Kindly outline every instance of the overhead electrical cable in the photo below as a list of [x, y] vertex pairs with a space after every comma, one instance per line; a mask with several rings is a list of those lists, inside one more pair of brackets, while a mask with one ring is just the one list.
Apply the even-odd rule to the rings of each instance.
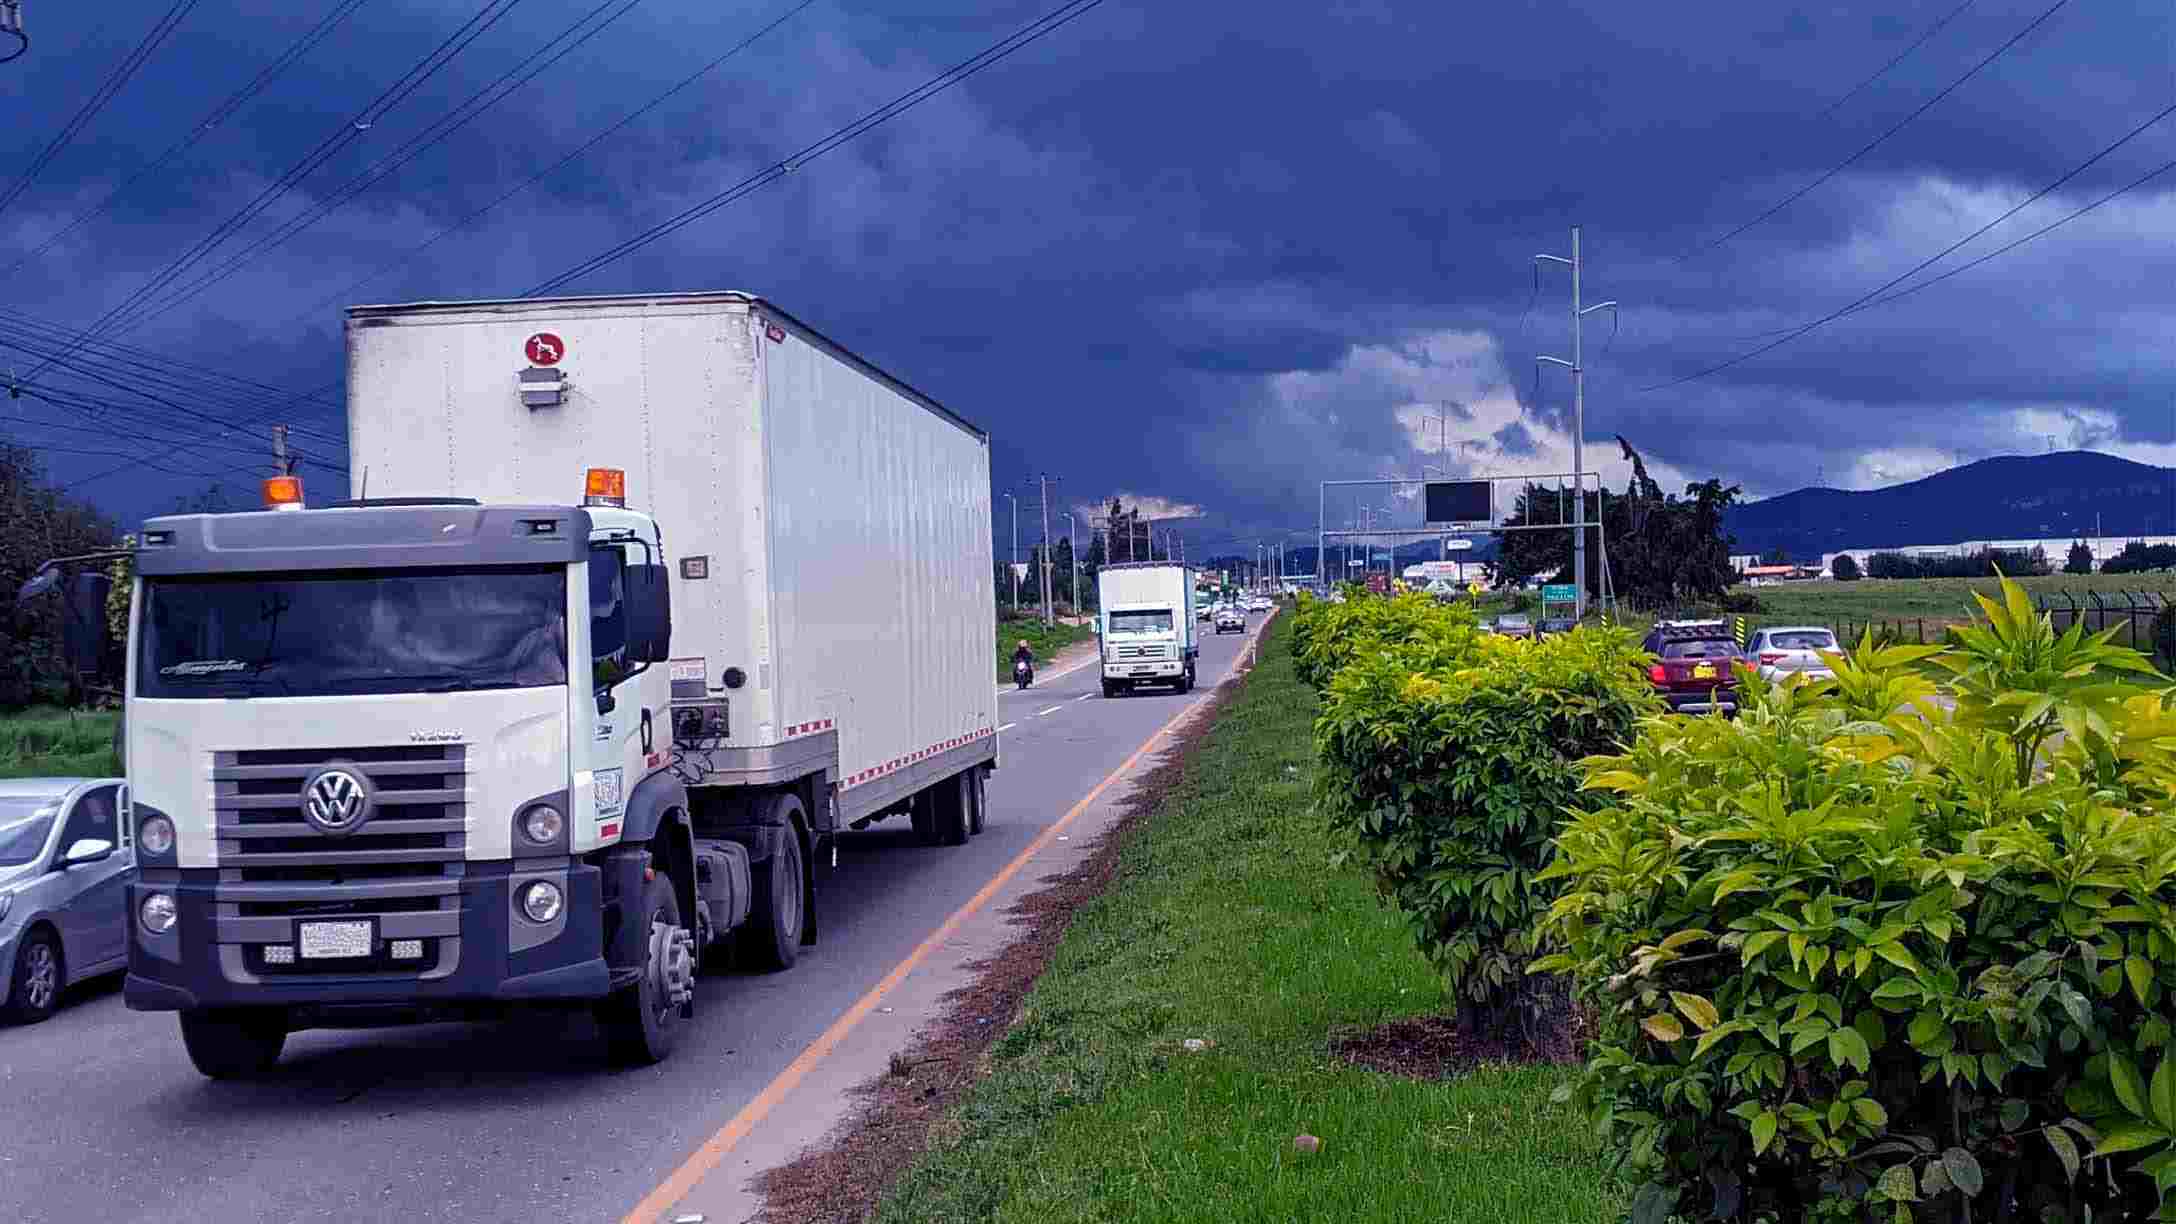
[[1748, 221], [1678, 257], [1682, 260], [1691, 259], [1719, 247], [1776, 215], [1793, 203], [1828, 182], [1903, 129], [2026, 38], [2068, 4], [2071, 0], [2058, 0], [2024, 27], [1962, 74], [1886, 129], [1813, 179]]
[[253, 198], [84, 329], [85, 337], [99, 336], [116, 321], [189, 270], [341, 150], [384, 117], [451, 62], [459, 53], [508, 15], [521, 0], [487, 0], [483, 7], [363, 108]]
[[1768, 343], [1697, 372], [1640, 389], [1642, 394], [1674, 387], [1717, 373], [1773, 350], [1842, 317], [1864, 308], [1893, 288], [1950, 255], [2054, 191], [2176, 112], [2176, 103], [2161, 110], [2003, 213], [1845, 306], [1809, 322]]
[[1101, 5], [1106, 0], [1070, 0], [951, 68], [828, 135], [694, 205], [532, 287], [520, 296], [534, 297], [546, 294], [624, 257], [707, 216], [883, 124], [1004, 59]]
[[340, 24], [364, 4], [367, 0], [343, 0], [297, 41], [267, 65], [250, 82], [230, 95], [188, 130], [186, 134], [107, 193], [99, 202], [76, 216], [1, 271], [2, 278], [43, 253], [83, 225], [108, 211], [116, 202], [140, 182], [160, 170], [222, 124], [327, 37]]
[[1929, 26], [1915, 39], [1872, 74], [1863, 79], [1816, 114], [1815, 118], [1823, 118], [1833, 113], [1858, 94], [1894, 69], [1971, 7], [1978, 0], [1965, 0]]
[[0, 194], [0, 213], [21, 197], [51, 163], [121, 90], [196, 5], [199, 0], [176, 0], [147, 34], [114, 68], [75, 113], [46, 144], [10, 187]]

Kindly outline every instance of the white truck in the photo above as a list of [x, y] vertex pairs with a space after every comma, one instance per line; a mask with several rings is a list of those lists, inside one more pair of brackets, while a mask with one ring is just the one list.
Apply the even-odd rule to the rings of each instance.
[[1103, 695], [1108, 699], [1143, 684], [1173, 685], [1182, 693], [1194, 686], [1198, 651], [1196, 636], [1196, 575], [1180, 562], [1135, 562], [1104, 565], [1098, 572], [1099, 632]]
[[124, 740], [141, 875], [132, 892], [127, 1005], [176, 1012], [194, 1064], [213, 1078], [262, 1072], [294, 1029], [495, 1015], [518, 1003], [593, 1008], [617, 1056], [636, 1063], [663, 1059], [694, 1012], [694, 976], [712, 947], [766, 970], [790, 967], [818, 929], [814, 862], [840, 832], [905, 814], [928, 842], [959, 845], [982, 826], [986, 774], [998, 761], [988, 435], [764, 300], [740, 292], [358, 307], [347, 313], [351, 499], [307, 506], [293, 477], [267, 481], [268, 510], [152, 519], [137, 550]]

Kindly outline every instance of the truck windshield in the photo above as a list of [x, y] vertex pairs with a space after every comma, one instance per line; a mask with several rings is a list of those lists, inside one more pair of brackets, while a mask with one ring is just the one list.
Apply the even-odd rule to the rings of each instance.
[[1132, 611], [1114, 611], [1109, 614], [1111, 634], [1170, 632], [1173, 627], [1173, 613], [1168, 610], [1136, 610]]
[[141, 696], [169, 698], [370, 694], [534, 687], [567, 684], [565, 569], [547, 566], [472, 570], [333, 571], [148, 578], [140, 624], [136, 690]]

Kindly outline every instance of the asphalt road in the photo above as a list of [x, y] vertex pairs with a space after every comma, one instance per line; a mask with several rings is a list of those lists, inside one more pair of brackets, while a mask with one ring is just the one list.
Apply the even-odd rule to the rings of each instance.
[[1000, 697], [1003, 764], [991, 780], [987, 831], [962, 848], [921, 847], [897, 819], [840, 839], [837, 865], [818, 864], [820, 942], [783, 975], [720, 975], [698, 983], [698, 1017], [668, 1064], [631, 1071], [610, 1066], [586, 1017], [293, 1035], [276, 1073], [259, 1082], [212, 1084], [189, 1065], [172, 1015], [126, 1011], [114, 979], [80, 988], [47, 1024], [0, 1030], [0, 1107], [11, 1120], [0, 1148], [0, 1220], [23, 1221], [558, 1220], [617, 1220], [978, 889], [1182, 707], [1224, 675], [1244, 638], [1203, 631], [1197, 692], [1187, 697], [1160, 690], [1105, 701], [1093, 665]]

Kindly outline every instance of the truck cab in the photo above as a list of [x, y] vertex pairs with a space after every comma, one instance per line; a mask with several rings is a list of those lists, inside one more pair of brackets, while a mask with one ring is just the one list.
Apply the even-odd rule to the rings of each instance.
[[622, 505], [621, 476], [590, 472], [582, 504], [485, 504], [451, 497], [339, 502], [305, 510], [294, 477], [268, 480], [266, 511], [156, 518], [145, 524], [135, 562], [125, 713], [126, 761], [141, 875], [129, 895], [128, 1007], [179, 1012], [183, 1040], [199, 1070], [216, 1078], [268, 1068], [291, 1030], [496, 1015], [517, 1003], [593, 1007], [616, 1051], [631, 1062], [661, 1059], [692, 1009], [694, 958], [748, 909], [746, 855], [700, 882], [685, 789], [673, 775], [668, 590], [658, 523]]
[[1110, 699], [1144, 684], [1174, 686], [1180, 693], [1192, 690], [1196, 672], [1196, 597], [1192, 573], [1177, 563], [1145, 562], [1110, 564], [1099, 571], [1099, 642], [1103, 695]]

